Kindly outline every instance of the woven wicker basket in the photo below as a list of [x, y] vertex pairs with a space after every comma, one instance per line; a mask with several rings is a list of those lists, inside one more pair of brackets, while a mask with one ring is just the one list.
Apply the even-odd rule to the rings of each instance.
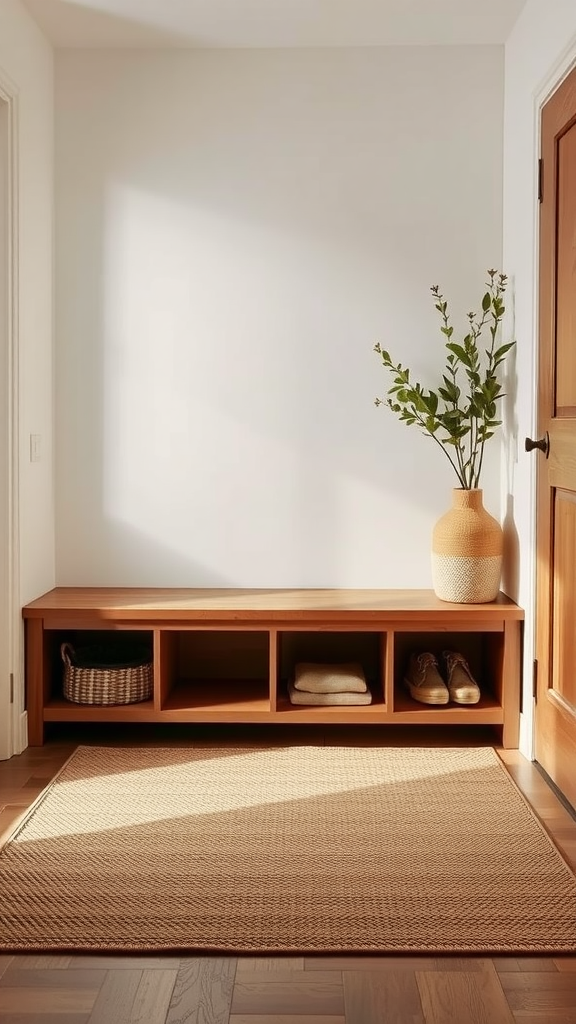
[[86, 649], [76, 651], [70, 643], [62, 643], [61, 654], [64, 665], [63, 691], [65, 699], [80, 704], [103, 705], [120, 705], [140, 702], [151, 698], [153, 684], [153, 665], [146, 652], [128, 661], [111, 664], [106, 662], [105, 652], [101, 649]]

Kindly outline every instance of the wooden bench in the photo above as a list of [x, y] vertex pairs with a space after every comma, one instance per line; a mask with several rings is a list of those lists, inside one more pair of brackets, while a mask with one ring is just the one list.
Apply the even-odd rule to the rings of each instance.
[[[503, 594], [491, 604], [465, 605], [443, 603], [427, 590], [304, 590], [56, 588], [24, 607], [29, 743], [43, 744], [45, 722], [194, 722], [494, 725], [504, 747], [518, 746], [520, 693], [522, 610]], [[74, 705], [63, 698], [60, 648], [64, 640], [77, 645], [97, 639], [103, 643], [118, 630], [147, 635], [153, 652], [154, 680], [152, 699], [140, 703], [120, 706]], [[401, 682], [410, 652], [429, 650], [438, 655], [447, 648], [463, 652], [481, 688], [482, 697], [476, 706], [447, 705], [432, 707], [413, 701]], [[286, 684], [298, 661], [361, 662], [374, 699], [369, 706], [292, 706]]]

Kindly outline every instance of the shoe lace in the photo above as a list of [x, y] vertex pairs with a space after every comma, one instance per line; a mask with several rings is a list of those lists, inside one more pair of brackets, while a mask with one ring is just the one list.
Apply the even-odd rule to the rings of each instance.
[[443, 656], [446, 662], [448, 672], [450, 675], [456, 665], [460, 665], [472, 681], [473, 678], [469, 666], [463, 655], [458, 652], [444, 651]]
[[430, 667], [436, 667], [438, 664], [436, 657], [430, 652], [426, 652], [419, 655], [417, 660], [418, 666], [420, 670], [424, 670]]

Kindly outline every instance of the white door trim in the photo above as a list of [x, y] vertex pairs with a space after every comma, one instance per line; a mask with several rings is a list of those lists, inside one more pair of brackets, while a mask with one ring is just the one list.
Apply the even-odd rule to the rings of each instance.
[[0, 595], [0, 607], [5, 617], [5, 632], [8, 638], [8, 651], [4, 654], [0, 653], [1, 664], [0, 713], [7, 711], [8, 730], [2, 737], [0, 758], [4, 759], [22, 751], [27, 744], [25, 704], [23, 631], [20, 604], [19, 528], [20, 518], [19, 485], [19, 241], [18, 163], [19, 143], [18, 89], [0, 68], [0, 100], [6, 104], [8, 119], [8, 205], [7, 270], [8, 274], [7, 347], [8, 377], [5, 435], [7, 439], [8, 528], [0, 539], [0, 543], [8, 547], [7, 570], [8, 593]]

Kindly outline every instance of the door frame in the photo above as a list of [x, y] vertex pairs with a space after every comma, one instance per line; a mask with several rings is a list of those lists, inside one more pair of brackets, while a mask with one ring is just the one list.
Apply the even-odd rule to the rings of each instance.
[[[534, 198], [535, 220], [533, 266], [533, 341], [532, 360], [533, 386], [530, 436], [535, 437], [538, 430], [539, 402], [539, 324], [540, 308], [539, 304], [540, 288], [540, 212], [538, 170], [542, 147], [541, 124], [543, 107], [576, 67], [576, 38], [551, 67], [534, 98], [534, 151], [533, 156], [534, 178]], [[528, 626], [525, 636], [524, 665], [526, 676], [532, 684], [534, 660], [536, 656], [536, 623], [538, 592], [537, 561], [537, 509], [539, 460], [531, 456], [530, 482], [531, 506], [530, 555], [531, 560], [530, 573], [531, 608]], [[527, 736], [529, 747], [528, 755], [534, 761], [536, 720], [535, 711], [535, 695], [533, 692], [530, 706]]]
[[3, 433], [7, 440], [7, 450], [4, 454], [7, 468], [8, 520], [1, 532], [0, 543], [6, 552], [7, 580], [7, 593], [0, 594], [0, 612], [3, 616], [3, 630], [8, 639], [8, 650], [0, 654], [0, 713], [4, 718], [7, 727], [0, 732], [0, 759], [6, 759], [23, 750], [27, 744], [24, 678], [23, 636], [20, 607], [20, 561], [19, 536], [20, 514], [19, 489], [20, 416], [19, 395], [19, 207], [18, 192], [19, 170], [18, 162], [19, 134], [18, 88], [0, 68], [0, 101], [5, 105], [7, 116], [7, 185], [8, 194], [7, 211], [8, 230], [7, 237], [7, 304], [6, 337], [8, 374], [6, 416]]

